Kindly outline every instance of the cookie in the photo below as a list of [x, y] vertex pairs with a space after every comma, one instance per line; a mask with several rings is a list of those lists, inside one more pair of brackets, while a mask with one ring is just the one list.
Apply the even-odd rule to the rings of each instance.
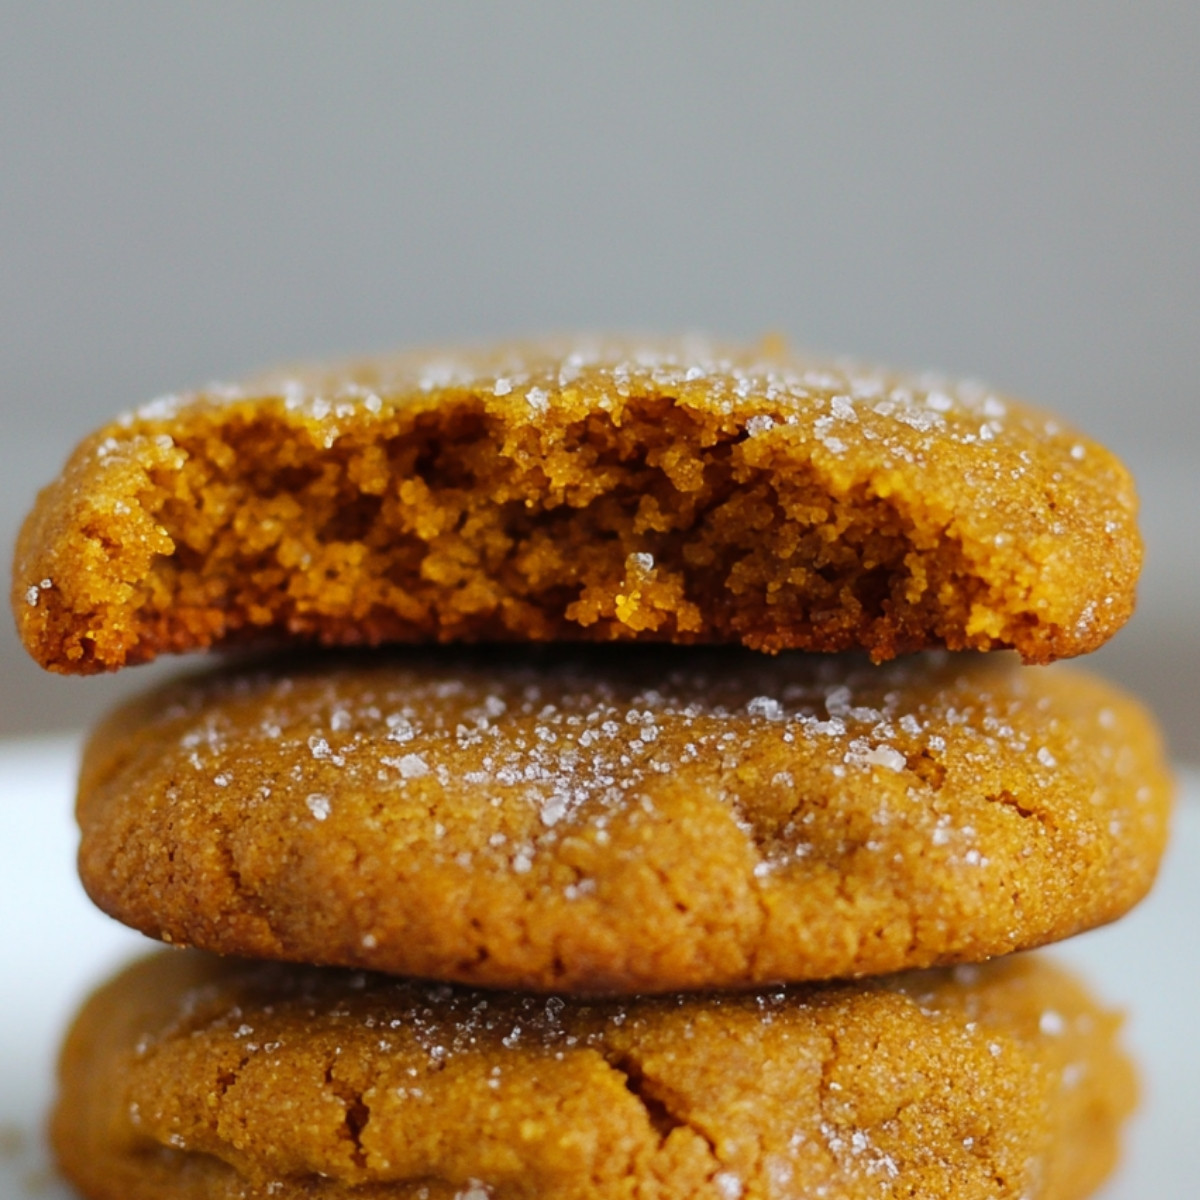
[[1042, 413], [973, 385], [796, 359], [774, 349], [727, 348], [696, 340], [650, 343], [576, 340], [402, 356], [288, 373], [155, 401], [89, 436], [39, 499], [18, 540], [12, 600], [23, 642], [51, 670], [88, 674], [177, 652], [265, 637], [349, 644], [395, 641], [653, 641], [742, 644], [758, 650], [866, 648], [876, 660], [928, 646], [1013, 649], [1037, 663], [1094, 650], [1129, 617], [1141, 555], [1130, 476], [1109, 452]]
[[875, 667], [862, 658], [690, 648], [618, 647], [379, 650], [200, 675], [153, 691], [119, 709], [91, 736], [82, 767], [78, 804], [81, 879], [93, 900], [110, 915], [153, 936], [228, 954], [342, 965], [493, 987], [628, 993], [853, 976], [990, 957], [1065, 937], [1121, 915], [1147, 891], [1164, 844], [1170, 787], [1156, 730], [1137, 705], [1107, 684], [1069, 668], [1023, 669], [1012, 655], [921, 655]]
[[1117, 1130], [1134, 1103], [1134, 1073], [1116, 1043], [1117, 1021], [1059, 968], [1029, 959], [854, 985], [801, 987], [729, 996], [677, 996], [584, 1003], [576, 999], [473, 992], [316, 968], [258, 964], [188, 953], [163, 953], [137, 964], [96, 994], [78, 1019], [63, 1050], [53, 1139], [63, 1171], [92, 1200], [366, 1198], [417, 1200], [750, 1199], [801, 1196], [860, 1200], [912, 1196], [927, 1200], [1067, 1200], [1088, 1195], [1115, 1163]]

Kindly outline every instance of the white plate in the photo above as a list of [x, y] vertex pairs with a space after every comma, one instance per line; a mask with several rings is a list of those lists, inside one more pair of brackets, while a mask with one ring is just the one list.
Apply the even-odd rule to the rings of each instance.
[[[78, 744], [69, 738], [0, 743], [0, 797], [4, 834], [0, 841], [0, 918], [5, 960], [0, 998], [0, 1199], [70, 1200], [70, 1190], [52, 1180], [40, 1131], [52, 1090], [53, 1061], [60, 1032], [83, 996], [124, 960], [149, 947], [147, 942], [91, 909], [74, 874], [75, 835], [70, 811]], [[1147, 1101], [1132, 1128], [1123, 1170], [1097, 1200], [1185, 1200], [1196, 1195], [1200, 1173], [1200, 1043], [1194, 1011], [1200, 992], [1200, 945], [1193, 922], [1200, 918], [1200, 774], [1186, 776], [1173, 844], [1161, 879], [1152, 897], [1125, 921], [1056, 949], [1055, 954], [1081, 968], [1105, 996], [1129, 1010], [1128, 1040], [1143, 1066]]]

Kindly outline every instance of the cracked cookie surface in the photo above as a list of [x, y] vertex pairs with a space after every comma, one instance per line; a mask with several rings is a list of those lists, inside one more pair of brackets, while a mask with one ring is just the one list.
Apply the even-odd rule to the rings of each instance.
[[508, 648], [327, 655], [200, 674], [153, 691], [117, 710], [92, 736], [84, 757], [78, 801], [81, 879], [101, 909], [154, 937], [229, 954], [351, 966], [487, 986], [602, 993], [742, 986], [768, 981], [843, 977], [987, 958], [1072, 935], [1123, 914], [1150, 886], [1164, 844], [1171, 787], [1151, 718], [1112, 686], [1070, 668], [1023, 669], [1012, 655], [928, 654], [873, 667], [864, 658], [672, 647]]
[[96, 994], [78, 1019], [63, 1050], [53, 1136], [62, 1168], [90, 1200], [296, 1200], [584, 1200], [746, 1200], [825, 1195], [843, 1200], [1072, 1200], [1088, 1195], [1113, 1166], [1119, 1125], [1134, 1104], [1134, 1074], [1116, 1043], [1117, 1018], [1103, 1010], [1063, 971], [1034, 957], [842, 986], [813, 985], [730, 995], [601, 1000], [475, 992], [339, 971], [223, 960], [193, 952], [159, 954], [134, 966]]
[[24, 644], [44, 667], [73, 674], [110, 670], [170, 652], [279, 636], [331, 644], [397, 641], [665, 641], [830, 651], [864, 646], [877, 660], [928, 646], [1014, 648], [1033, 663], [1080, 654], [1100, 646], [1130, 615], [1142, 552], [1129, 473], [1102, 447], [1038, 411], [974, 385], [791, 357], [770, 348], [729, 348], [696, 339], [665, 341], [578, 338], [467, 351], [435, 351], [290, 372], [155, 401], [91, 435], [39, 499], [18, 540], [11, 600]]

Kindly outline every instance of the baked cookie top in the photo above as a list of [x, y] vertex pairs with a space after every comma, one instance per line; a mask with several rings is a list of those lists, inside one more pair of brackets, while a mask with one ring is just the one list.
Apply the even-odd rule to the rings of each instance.
[[35, 659], [56, 672], [89, 673], [227, 642], [281, 636], [338, 644], [408, 641], [650, 640], [828, 651], [864, 646], [877, 661], [921, 647], [1015, 648], [1031, 663], [1084, 653], [1102, 644], [1131, 614], [1141, 555], [1131, 480], [1105, 449], [1044, 414], [976, 385], [794, 358], [773, 347], [731, 348], [705, 342], [579, 339], [405, 355], [284, 373], [157, 400], [89, 436], [39, 499], [18, 540], [12, 597], [21, 637]]
[[152, 936], [230, 954], [352, 966], [488, 986], [628, 993], [860, 975], [987, 957], [1065, 937], [1123, 914], [1150, 886], [1164, 844], [1170, 791], [1156, 729], [1138, 705], [1107, 684], [1069, 668], [1023, 669], [1012, 655], [922, 655], [875, 667], [859, 656], [757, 655], [746, 650], [615, 646], [377, 652], [206, 674], [155, 690], [117, 711], [90, 738], [79, 783], [80, 873], [91, 898], [106, 912]]
[[193, 952], [158, 955], [135, 966], [94, 996], [78, 1020], [63, 1051], [53, 1137], [65, 1173], [95, 1200], [404, 1198], [408, 1200], [767, 1200], [791, 1195], [845, 1200], [1069, 1200], [1089, 1194], [1114, 1164], [1118, 1126], [1133, 1104], [1135, 1083], [1114, 1036], [1118, 1022], [1058, 968], [1028, 959], [852, 986], [584, 1003], [569, 998], [471, 992], [336, 971], [220, 960]]

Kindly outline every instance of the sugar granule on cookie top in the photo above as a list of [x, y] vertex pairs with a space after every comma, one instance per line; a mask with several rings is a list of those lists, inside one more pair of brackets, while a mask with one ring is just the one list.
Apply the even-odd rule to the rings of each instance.
[[830, 651], [861, 645], [878, 660], [928, 646], [1016, 649], [1031, 663], [1084, 653], [1102, 644], [1131, 614], [1141, 555], [1130, 476], [1108, 451], [1041, 413], [975, 385], [812, 361], [692, 339], [652, 342], [577, 339], [392, 357], [303, 370], [157, 400], [89, 436], [39, 499], [18, 540], [12, 599], [22, 637], [33, 657], [52, 670], [84, 674], [264, 634], [335, 644], [467, 640], [648, 640]]

